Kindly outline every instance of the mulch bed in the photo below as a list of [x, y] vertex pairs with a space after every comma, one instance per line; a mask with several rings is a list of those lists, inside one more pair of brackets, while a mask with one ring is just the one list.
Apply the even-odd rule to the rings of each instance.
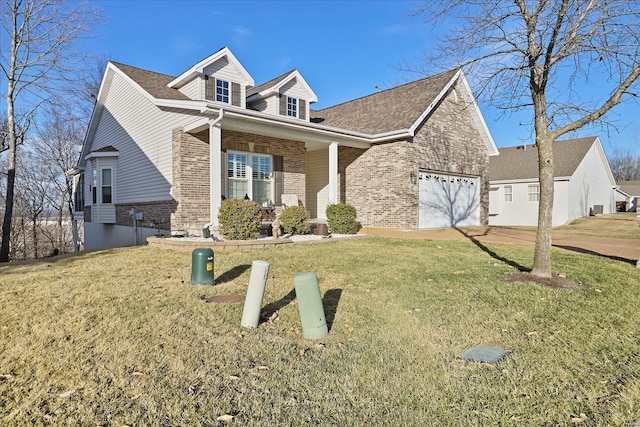
[[583, 288], [582, 282], [577, 282], [560, 275], [552, 275], [552, 277], [541, 277], [535, 276], [527, 272], [518, 272], [516, 273], [510, 273], [506, 275], [503, 280], [509, 283], [534, 283], [546, 287], [557, 289], [578, 290]]

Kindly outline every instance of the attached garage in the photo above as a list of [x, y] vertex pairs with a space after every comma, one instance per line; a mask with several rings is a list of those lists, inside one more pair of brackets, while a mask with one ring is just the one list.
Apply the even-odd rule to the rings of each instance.
[[480, 225], [480, 181], [479, 177], [457, 175], [429, 172], [420, 172], [419, 177], [419, 228], [424, 229]]

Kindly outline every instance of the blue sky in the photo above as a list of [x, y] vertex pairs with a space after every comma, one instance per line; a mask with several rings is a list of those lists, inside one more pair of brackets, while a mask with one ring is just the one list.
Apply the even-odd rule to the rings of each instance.
[[[93, 0], [100, 9], [105, 22], [94, 28], [91, 38], [87, 41], [94, 53], [122, 63], [176, 76], [195, 63], [225, 46], [230, 48], [258, 85], [293, 68], [298, 69], [318, 96], [319, 101], [311, 108], [320, 109], [419, 78], [423, 75], [399, 70], [403, 68], [420, 69], [421, 56], [432, 48], [434, 41], [433, 30], [418, 17], [409, 16], [419, 2], [406, 1], [207, 1]], [[617, 107], [612, 115], [621, 131], [607, 133], [600, 129], [583, 129], [573, 136], [599, 135], [609, 158], [617, 150], [629, 150], [640, 155], [640, 103]], [[529, 129], [519, 123], [529, 121], [527, 115], [501, 117], [487, 102], [481, 102], [480, 107], [498, 147], [515, 145], [531, 139]]]

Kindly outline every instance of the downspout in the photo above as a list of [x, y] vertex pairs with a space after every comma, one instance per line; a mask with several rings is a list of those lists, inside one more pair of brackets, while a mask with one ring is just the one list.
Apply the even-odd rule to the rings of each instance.
[[[209, 127], [217, 125], [223, 118], [224, 116], [224, 109], [220, 108], [218, 113], [218, 117], [209, 123]], [[208, 238], [207, 234], [209, 234], [209, 227], [214, 223], [210, 222], [209, 222], [203, 225], [203, 237], [207, 237]], [[204, 231], [207, 230], [206, 232]]]

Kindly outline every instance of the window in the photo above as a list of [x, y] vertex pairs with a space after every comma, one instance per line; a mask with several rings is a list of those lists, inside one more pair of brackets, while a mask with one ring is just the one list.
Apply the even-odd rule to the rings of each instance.
[[228, 153], [227, 158], [227, 172], [228, 182], [227, 195], [231, 198], [243, 198], [248, 195], [247, 164], [247, 155], [239, 153]]
[[229, 103], [229, 83], [228, 81], [220, 80], [216, 79], [216, 101], [220, 102]]
[[513, 200], [513, 189], [512, 185], [505, 185], [504, 188], [504, 201], [507, 202], [512, 202]]
[[297, 111], [297, 98], [287, 97], [287, 116], [293, 117], [297, 117], [298, 116]]
[[272, 205], [271, 188], [272, 166], [271, 157], [254, 155], [252, 158], [252, 199], [262, 206], [268, 206]]
[[94, 167], [92, 171], [92, 184], [90, 188], [92, 195], [92, 204], [97, 204], [97, 172], [94, 165], [91, 166]]
[[112, 204], [112, 171], [109, 167], [101, 170], [101, 176], [102, 180], [101, 185], [101, 204]]
[[539, 200], [539, 184], [529, 184], [528, 187], [528, 200], [531, 202], [538, 202]]
[[249, 198], [263, 206], [269, 206], [273, 204], [272, 188], [273, 174], [273, 166], [272, 157], [263, 155], [233, 152], [227, 152], [227, 196], [231, 198]]

